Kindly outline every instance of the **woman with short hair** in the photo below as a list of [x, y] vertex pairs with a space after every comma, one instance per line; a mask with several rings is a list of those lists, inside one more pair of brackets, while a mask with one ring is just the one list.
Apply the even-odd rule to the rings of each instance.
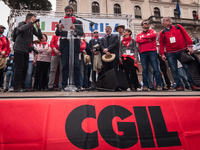
[[[131, 36], [132, 32], [130, 29], [125, 29], [124, 32], [124, 36], [121, 42], [121, 48], [119, 52], [119, 56], [121, 56], [121, 58], [119, 58], [120, 62], [122, 65], [125, 71], [126, 76], [129, 84], [130, 89], [137, 90], [137, 87], [138, 89], [140, 85], [139, 84], [138, 77], [136, 71], [136, 69], [138, 69], [137, 61], [138, 55], [138, 48], [135, 41]], [[130, 77], [132, 74], [133, 80], [133, 89], [131, 86], [131, 81]], [[130, 73], [131, 70], [131, 75]], [[134, 61], [135, 59], [135, 63]]]
[[41, 90], [45, 90], [45, 88], [47, 81], [47, 76], [48, 70], [50, 66], [51, 58], [51, 48], [49, 44], [47, 43], [47, 39], [48, 39], [46, 34], [43, 34], [43, 39], [39, 40], [41, 41], [41, 43], [37, 45], [35, 49], [39, 52], [37, 59], [36, 66], [35, 80], [34, 85], [34, 90], [39, 90], [38, 85], [38, 84], [40, 80], [40, 76], [42, 75], [42, 79]]

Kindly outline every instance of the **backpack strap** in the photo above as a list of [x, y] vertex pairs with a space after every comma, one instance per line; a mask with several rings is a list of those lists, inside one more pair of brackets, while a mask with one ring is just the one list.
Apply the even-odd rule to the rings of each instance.
[[177, 24], [173, 26], [177, 27], [175, 28], [181, 30], [179, 26]]
[[162, 35], [164, 35], [164, 41], [166, 39], [164, 29], [162, 31]]

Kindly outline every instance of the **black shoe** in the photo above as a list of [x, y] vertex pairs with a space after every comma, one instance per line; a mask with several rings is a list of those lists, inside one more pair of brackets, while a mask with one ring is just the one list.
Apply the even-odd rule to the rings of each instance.
[[44, 90], [46, 91], [54, 91], [54, 88], [48, 88], [46, 89]]
[[54, 91], [59, 91], [59, 88], [54, 88]]
[[59, 91], [63, 92], [64, 90], [65, 92], [64, 87], [60, 88], [59, 87]]
[[185, 90], [186, 89], [190, 90], [190, 87], [189, 86], [185, 86]]
[[154, 88], [150, 88], [150, 91], [156, 91], [157, 89], [153, 87]]
[[27, 90], [25, 89], [20, 88], [18, 89], [14, 89], [14, 92], [25, 92]]
[[37, 89], [33, 88], [33, 91], [39, 91]]
[[5, 89], [4, 92], [7, 92], [8, 90], [9, 89]]
[[27, 88], [26, 91], [27, 92], [32, 92], [33, 90]]

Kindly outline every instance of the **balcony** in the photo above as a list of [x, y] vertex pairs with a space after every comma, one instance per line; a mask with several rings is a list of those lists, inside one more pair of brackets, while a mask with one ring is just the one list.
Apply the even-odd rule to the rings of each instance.
[[[191, 26], [195, 27], [200, 26], [200, 22], [199, 20], [189, 19], [181, 18], [177, 18], [171, 17], [172, 19], [172, 23], [175, 24], [181, 24], [183, 26]], [[150, 24], [159, 25], [161, 25], [161, 20], [163, 17], [150, 16], [148, 19]]]

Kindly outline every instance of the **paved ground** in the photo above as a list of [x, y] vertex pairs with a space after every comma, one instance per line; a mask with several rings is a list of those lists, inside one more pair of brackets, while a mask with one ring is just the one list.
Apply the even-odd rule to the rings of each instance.
[[17, 92], [19, 93], [13, 92], [1, 92], [0, 95], [0, 99], [25, 98], [54, 98], [58, 97], [59, 98], [78, 97], [120, 97], [174, 97], [181, 96], [186, 97], [184, 96], [193, 97], [200, 97], [200, 91], [196, 91], [187, 90], [179, 92], [175, 91], [152, 91], [144, 92], [140, 91], [138, 92], [122, 91], [118, 92], [92, 91], [88, 91], [70, 92], [65, 91], [63, 92], [56, 91], [46, 92], [39, 91], [37, 92]]

